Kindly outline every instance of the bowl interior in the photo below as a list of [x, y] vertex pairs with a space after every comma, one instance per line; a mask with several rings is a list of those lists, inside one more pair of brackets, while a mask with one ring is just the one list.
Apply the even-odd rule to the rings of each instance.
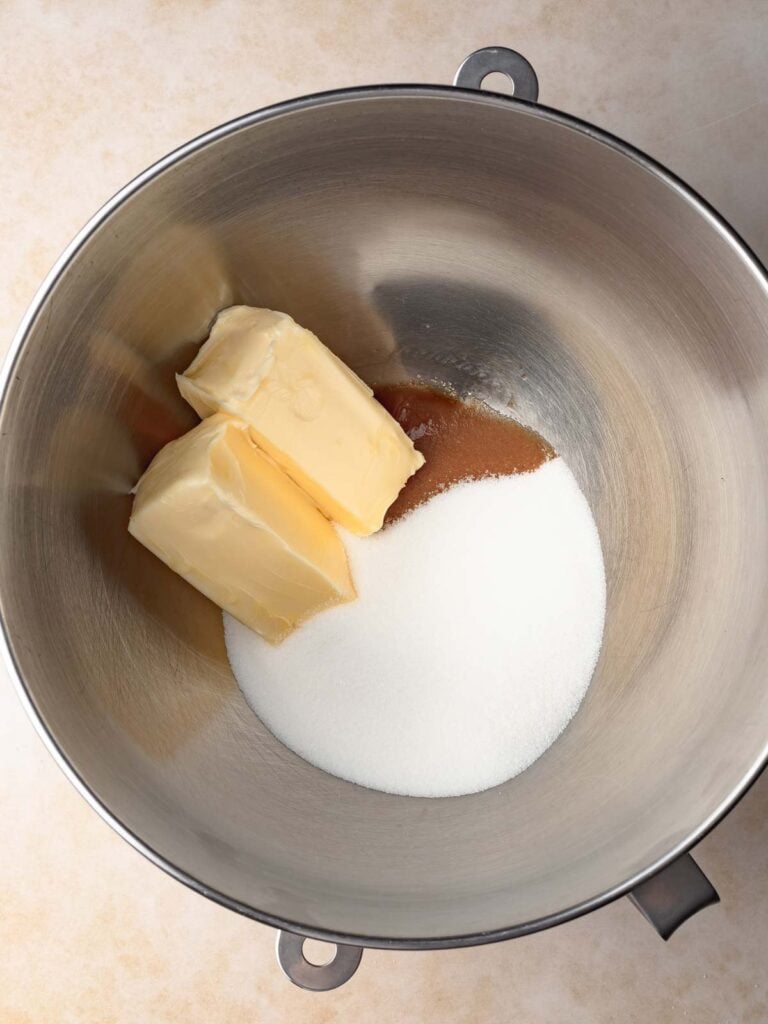
[[[86, 236], [43, 297], [10, 373], [0, 429], [0, 593], [9, 646], [37, 713], [74, 772], [125, 827], [174, 869], [248, 912], [334, 932], [410, 942], [528, 927], [611, 892], [676, 848], [713, 819], [763, 758], [768, 736], [767, 532], [768, 304], [764, 279], [727, 232], [686, 193], [628, 153], [555, 114], [495, 97], [405, 88], [341, 94], [255, 116], [195, 144], [124, 195]], [[195, 421], [175, 390], [173, 373], [186, 365], [217, 311], [234, 301], [284, 309], [315, 332], [371, 383], [421, 376], [491, 400], [542, 432], [570, 463], [592, 505], [603, 543], [609, 590], [605, 643], [594, 682], [578, 715], [555, 745], [522, 776], [481, 795], [435, 801], [388, 796], [344, 783], [306, 764], [274, 740], [243, 702], [226, 662], [219, 611], [128, 537], [129, 491], [156, 450]]]

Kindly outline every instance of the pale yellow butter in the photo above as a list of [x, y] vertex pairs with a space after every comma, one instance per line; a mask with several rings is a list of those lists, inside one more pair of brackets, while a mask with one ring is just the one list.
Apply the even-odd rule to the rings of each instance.
[[206, 342], [184, 374], [177, 377], [180, 392], [201, 417], [223, 411], [248, 423], [258, 444], [300, 485], [328, 517], [358, 535], [367, 535], [381, 528], [385, 514], [409, 477], [425, 462], [401, 427], [373, 397], [371, 389], [310, 332], [297, 324], [287, 313], [237, 305], [220, 313]]
[[320, 610], [355, 598], [344, 547], [335, 529], [297, 485], [254, 443], [245, 425], [224, 415], [214, 415], [160, 451], [137, 484], [129, 531], [163, 561], [221, 607], [273, 643], [278, 643], [303, 621]]

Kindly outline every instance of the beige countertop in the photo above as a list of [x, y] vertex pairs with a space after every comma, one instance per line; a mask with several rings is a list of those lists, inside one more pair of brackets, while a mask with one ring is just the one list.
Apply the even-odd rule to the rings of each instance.
[[[522, 2], [403, 0], [311, 2], [307, 0], [127, 0], [6, 0], [0, 6], [3, 59], [0, 65], [0, 197], [0, 338], [5, 349], [40, 279], [78, 228], [121, 185], [165, 152], [219, 122], [283, 98], [343, 85], [397, 81], [449, 82], [463, 55], [484, 44], [514, 45], [531, 60], [540, 76], [541, 101], [591, 120], [639, 145], [680, 174], [717, 206], [764, 259], [768, 259], [768, 2], [764, 0], [582, 0], [529, 0]], [[336, 993], [313, 995], [291, 987], [275, 965], [273, 932], [206, 901], [154, 868], [103, 823], [68, 783], [39, 741], [2, 669], [0, 681], [0, 813], [0, 1018], [1, 1024], [179, 1022], [186, 1024], [389, 1022], [573, 1024], [691, 1021], [701, 1024], [768, 1021], [768, 778], [764, 777], [696, 852], [723, 901], [689, 922], [665, 945], [626, 900], [549, 932], [494, 946], [433, 953], [367, 952], [357, 977]]]

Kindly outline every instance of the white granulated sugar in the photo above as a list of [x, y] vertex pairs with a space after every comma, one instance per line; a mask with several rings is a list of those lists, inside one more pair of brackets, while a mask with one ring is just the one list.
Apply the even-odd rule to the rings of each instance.
[[495, 786], [525, 769], [554, 742], [576, 711], [588, 687], [599, 654], [605, 613], [605, 578], [599, 538], [588, 504], [564, 461], [556, 459], [527, 474], [462, 483], [437, 496], [394, 525], [367, 539], [345, 536], [359, 600], [319, 614], [275, 648], [225, 614], [226, 645], [236, 679], [253, 710], [281, 741], [312, 764], [352, 782], [392, 793], [434, 797], [466, 794]]

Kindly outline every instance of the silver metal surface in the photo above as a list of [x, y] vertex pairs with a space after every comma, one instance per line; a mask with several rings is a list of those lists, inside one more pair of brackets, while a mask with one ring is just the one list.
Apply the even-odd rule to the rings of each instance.
[[312, 991], [328, 991], [339, 987], [345, 983], [354, 975], [361, 961], [363, 950], [358, 946], [337, 944], [334, 957], [327, 964], [317, 965], [307, 960], [304, 954], [305, 936], [285, 931], [278, 931], [276, 943], [276, 952], [279, 965], [291, 982], [301, 988]]
[[539, 86], [535, 70], [527, 59], [516, 51], [505, 47], [485, 47], [473, 52], [463, 61], [454, 78], [454, 85], [460, 88], [478, 90], [482, 88], [484, 80], [493, 73], [505, 74], [513, 83], [515, 99], [535, 102], [538, 97]]
[[[386, 87], [342, 91], [282, 104], [217, 129], [157, 164], [119, 194], [76, 239], [43, 286], [17, 337], [0, 412], [0, 600], [8, 653], [24, 701], [60, 764], [104, 817], [156, 863], [212, 899], [278, 927], [353, 943], [410, 948], [479, 943], [526, 933], [567, 919], [630, 890], [685, 850], [725, 813], [763, 766], [768, 740], [768, 444], [768, 285], [761, 268], [720, 219], [678, 181], [623, 143], [565, 115], [491, 95], [433, 87]], [[287, 309], [372, 383], [418, 375], [490, 399], [541, 431], [568, 460], [590, 499], [600, 531], [609, 581], [605, 644], [593, 684], [572, 725], [544, 756], [518, 778], [483, 794], [446, 800], [408, 799], [364, 790], [318, 771], [279, 745], [248, 710], [227, 667], [219, 612], [126, 534], [131, 486], [158, 448], [194, 422], [173, 385], [219, 308], [236, 301]]]
[[718, 894], [690, 854], [685, 854], [654, 876], [644, 882], [629, 894], [631, 900], [665, 940], [682, 924], [699, 911], [720, 901]]

